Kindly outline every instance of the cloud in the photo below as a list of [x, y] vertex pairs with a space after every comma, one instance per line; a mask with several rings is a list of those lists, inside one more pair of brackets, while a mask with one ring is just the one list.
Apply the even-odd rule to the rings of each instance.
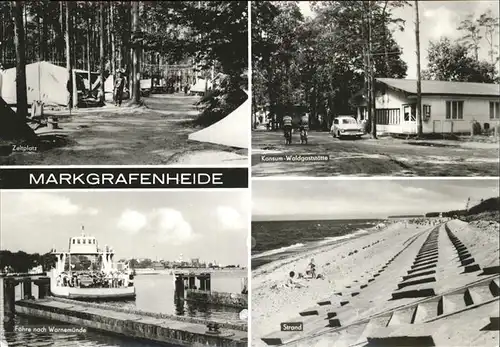
[[6, 216], [15, 217], [30, 215], [39, 215], [43, 217], [54, 216], [70, 216], [80, 214], [87, 214], [92, 215], [99, 211], [95, 209], [86, 209], [74, 203], [68, 198], [55, 193], [35, 192], [3, 192], [2, 194], [6, 199], [8, 196], [8, 204], [4, 204], [2, 207], [2, 215]]
[[99, 210], [95, 208], [88, 208], [84, 211], [86, 211], [86, 213], [93, 216], [99, 214]]
[[168, 242], [177, 245], [185, 244], [195, 239], [197, 236], [193, 231], [191, 226], [185, 219], [182, 213], [177, 210], [169, 208], [162, 208], [154, 211], [154, 228], [157, 232], [156, 234], [159, 242], [163, 243]]
[[228, 230], [241, 229], [246, 225], [245, 221], [243, 217], [235, 208], [227, 206], [217, 206], [216, 212], [219, 222], [224, 229]]
[[148, 222], [148, 218], [143, 214], [137, 211], [133, 210], [127, 209], [121, 215], [118, 222], [118, 226], [119, 228], [128, 232], [131, 234], [135, 234], [144, 228], [145, 228]]
[[425, 25], [428, 28], [433, 28], [429, 31], [429, 35], [434, 39], [438, 39], [443, 36], [454, 38], [461, 35], [457, 29], [459, 19], [458, 15], [452, 10], [444, 6], [440, 6], [439, 8], [426, 10], [424, 13], [424, 17], [426, 18]]

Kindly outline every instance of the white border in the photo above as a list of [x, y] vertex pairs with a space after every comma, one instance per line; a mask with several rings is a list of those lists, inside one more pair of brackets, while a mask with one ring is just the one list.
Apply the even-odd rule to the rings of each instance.
[[252, 135], [253, 131], [252, 126], [252, 100], [253, 96], [252, 85], [252, 48], [251, 39], [252, 35], [251, 24], [252, 11], [251, 10], [252, 2], [248, 1], [248, 48], [248, 88], [250, 101], [249, 106], [250, 123], [248, 124], [249, 128], [248, 137], [248, 160], [247, 164], [248, 172], [248, 197], [249, 201], [248, 206], [249, 211], [247, 212], [248, 218], [247, 254], [248, 259], [247, 262], [248, 304], [248, 310], [247, 333], [248, 333], [247, 346], [251, 346], [252, 340], [252, 274], [251, 261], [252, 217], [252, 172], [251, 168], [252, 148]]

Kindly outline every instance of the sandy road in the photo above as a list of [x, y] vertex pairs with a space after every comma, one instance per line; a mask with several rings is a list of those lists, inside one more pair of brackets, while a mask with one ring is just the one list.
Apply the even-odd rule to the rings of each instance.
[[0, 156], [0, 164], [5, 165], [157, 165], [179, 164], [187, 160], [192, 164], [201, 160], [201, 164], [219, 164], [229, 160], [246, 159], [245, 153], [236, 153], [233, 149], [206, 143], [188, 141], [188, 135], [197, 130], [190, 123], [199, 113], [194, 104], [198, 98], [177, 94], [172, 95], [155, 95], [144, 99], [145, 107], [120, 107], [108, 106], [100, 108], [74, 110], [71, 115], [67, 111], [56, 112], [61, 129], [54, 132], [46, 132], [46, 127], [40, 134], [41, 144], [36, 152], [18, 152]]
[[[333, 139], [327, 132], [310, 132], [308, 145], [299, 145], [298, 140], [298, 134], [294, 136], [295, 143], [285, 147], [282, 132], [255, 131], [252, 135], [252, 172], [254, 176], [335, 176], [339, 175], [348, 176], [499, 176], [499, 145], [494, 143], [482, 143], [476, 144], [457, 141], [411, 141], [386, 138], [375, 140], [364, 137], [358, 140], [343, 140]], [[262, 161], [262, 155], [269, 154], [329, 154], [329, 161], [325, 162], [290, 163], [286, 162], [271, 163]]]

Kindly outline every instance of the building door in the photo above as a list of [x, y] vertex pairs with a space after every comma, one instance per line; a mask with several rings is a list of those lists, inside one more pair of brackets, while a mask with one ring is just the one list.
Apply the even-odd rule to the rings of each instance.
[[404, 105], [403, 108], [403, 117], [401, 124], [402, 132], [405, 133], [415, 133], [417, 132], [416, 111], [416, 104], [412, 104], [410, 105]]

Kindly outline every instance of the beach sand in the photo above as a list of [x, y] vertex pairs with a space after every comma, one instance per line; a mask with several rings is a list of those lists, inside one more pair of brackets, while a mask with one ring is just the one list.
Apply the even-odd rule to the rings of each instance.
[[[416, 299], [406, 299], [391, 301], [391, 293], [398, 290], [398, 284], [412, 264], [418, 251], [422, 247], [429, 232], [439, 226], [439, 242], [442, 256], [453, 256], [443, 224], [435, 220], [429, 220], [422, 224], [407, 224], [403, 222], [395, 222], [382, 229], [375, 228], [367, 230], [365, 234], [358, 234], [353, 238], [330, 244], [264, 265], [253, 271], [252, 276], [252, 346], [268, 346], [261, 339], [267, 335], [280, 331], [280, 322], [304, 322], [304, 331], [319, 333], [329, 330], [319, 316], [301, 317], [299, 313], [312, 308], [324, 309], [317, 302], [328, 299], [344, 326], [377, 313], [411, 303]], [[452, 221], [450, 225], [455, 233], [477, 254], [476, 247], [484, 247], [489, 241], [490, 245], [486, 251], [489, 256], [484, 261], [491, 264], [498, 261], [498, 224], [479, 228], [477, 223], [470, 225], [464, 222]], [[458, 274], [456, 265], [446, 265], [439, 269], [436, 276], [440, 282], [436, 290], [441, 291], [470, 283], [474, 278], [467, 276], [456, 276], [461, 280], [455, 283], [439, 280], [445, 276]], [[323, 275], [325, 279], [297, 280], [303, 287], [297, 287], [288, 283], [290, 271], [303, 273], [312, 257], [318, 273]], [[278, 333], [277, 336], [294, 339], [302, 333]], [[360, 284], [365, 286], [360, 296], [351, 298], [351, 291], [360, 292]], [[350, 304], [339, 309], [341, 300], [349, 300]], [[311, 346], [310, 342], [305, 341], [296, 346]], [[373, 277], [377, 272], [379, 277], [373, 283]], [[342, 296], [333, 294], [342, 291]], [[370, 280], [369, 286], [364, 285]], [[495, 243], [493, 237], [497, 238]]]

